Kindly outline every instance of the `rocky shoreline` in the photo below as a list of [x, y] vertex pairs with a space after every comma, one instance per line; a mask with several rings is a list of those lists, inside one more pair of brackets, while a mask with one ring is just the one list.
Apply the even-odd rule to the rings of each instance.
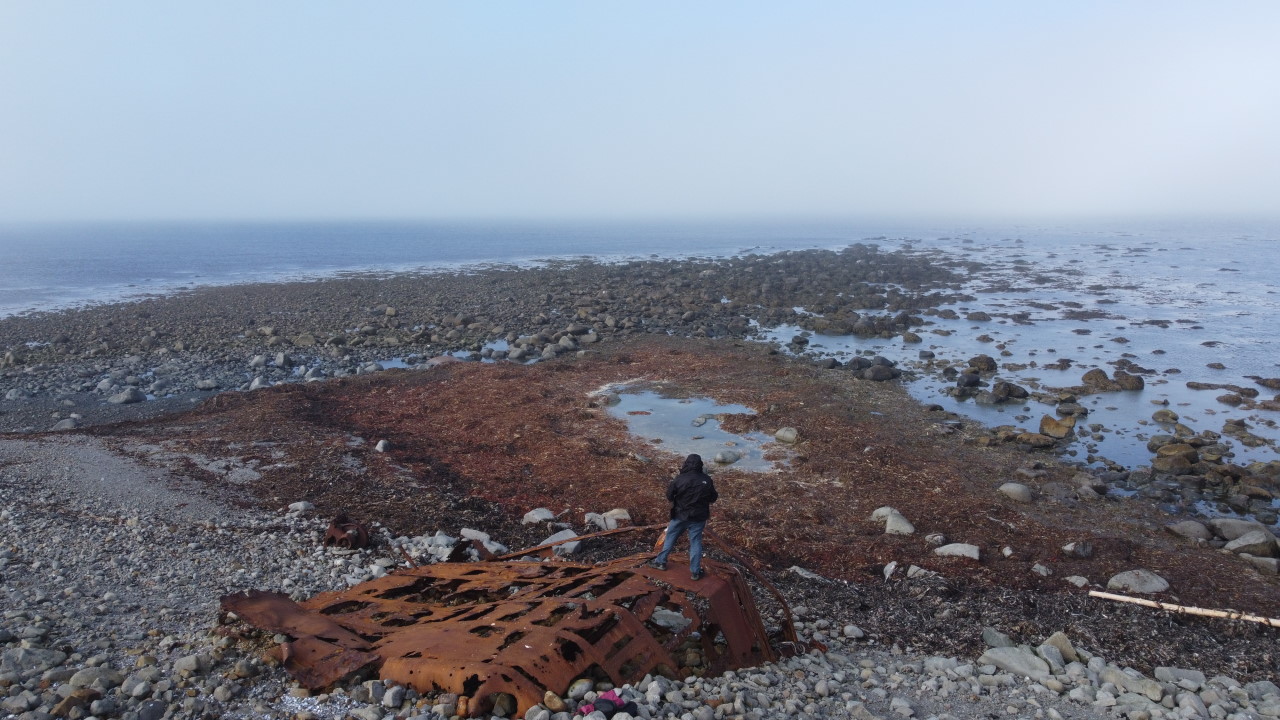
[[[1141, 389], [1154, 372], [1122, 357], [1111, 373], [1093, 368], [1068, 387], [1026, 386], [1006, 379], [1015, 367], [988, 353], [946, 362], [927, 349], [908, 362], [859, 355], [839, 361], [810, 346], [812, 335], [889, 338], [911, 347], [931, 325], [956, 313], [938, 307], [965, 298], [962, 279], [986, 268], [932, 253], [887, 252], [859, 243], [840, 251], [804, 251], [713, 260], [656, 260], [621, 263], [561, 262], [533, 268], [487, 267], [468, 272], [348, 277], [309, 282], [205, 288], [141, 301], [0, 318], [0, 431], [39, 432], [149, 416], [184, 408], [218, 392], [365, 374], [391, 367], [421, 367], [440, 356], [525, 362], [581, 351], [596, 343], [652, 334], [729, 340], [760, 339], [764, 328], [792, 325], [803, 330], [781, 349], [859, 378], [882, 382], [906, 374], [939, 378], [942, 393], [985, 406], [1022, 405], [1024, 425], [993, 425], [990, 442], [1075, 454], [1118, 430], [1091, 421], [1083, 398]], [[1280, 523], [1280, 460], [1235, 463], [1233, 448], [1271, 445], [1244, 417], [1228, 419], [1219, 430], [1191, 427], [1171, 408], [1158, 408], [1143, 422], [1149, 463], [1128, 467], [1088, 454], [1108, 486], [1194, 515], [1205, 504], [1270, 525]], [[1259, 393], [1280, 388], [1280, 378], [1257, 378], [1257, 387], [1189, 382], [1187, 386], [1224, 390], [1223, 406], [1263, 413], [1280, 403]], [[979, 311], [965, 316], [980, 324], [993, 318]], [[1036, 419], [1033, 405], [1046, 408]]]
[[[280, 669], [257, 659], [263, 643], [234, 639], [213, 610], [220, 593], [268, 587], [303, 596], [394, 568], [402, 560], [388, 531], [377, 548], [347, 556], [317, 547], [326, 518], [284, 510], [324, 476], [299, 472], [295, 482], [264, 475], [269, 462], [238, 463], [170, 448], [186, 425], [155, 431], [143, 421], [190, 410], [205, 399], [259, 396], [285, 403], [289, 386], [404, 392], [377, 379], [396, 367], [432, 368], [440, 358], [543, 360], [550, 369], [621, 346], [610, 362], [624, 363], [636, 338], [679, 336], [740, 346], [764, 326], [796, 321], [794, 306], [830, 308], [799, 321], [817, 331], [904, 336], [923, 326], [931, 309], [957, 294], [959, 270], [930, 259], [855, 246], [840, 253], [817, 251], [713, 261], [585, 263], [419, 276], [357, 277], [309, 283], [202, 289], [171, 297], [0, 320], [0, 429], [14, 434], [0, 437], [0, 522], [10, 540], [0, 544], [4, 613], [0, 617], [0, 710], [21, 717], [446, 717], [449, 698], [419, 698], [366, 678], [318, 698], [298, 691]], [[712, 678], [661, 679], [621, 690], [642, 717], [743, 718], [798, 717], [1280, 717], [1276, 631], [1182, 619], [1139, 608], [1095, 609], [1022, 585], [1046, 581], [1029, 573], [1010, 583], [1005, 598], [934, 570], [907, 573], [903, 540], [862, 512], [860, 520], [879, 529], [853, 528], [881, 553], [871, 560], [884, 583], [778, 570], [777, 580], [800, 610], [802, 633], [830, 644], [832, 651]], [[1082, 512], [1110, 490], [1125, 489], [1185, 522], [1169, 542], [1239, 553], [1230, 544], [1248, 534], [1189, 519], [1197, 503], [1214, 499], [1275, 529], [1273, 506], [1280, 463], [1234, 466], [1214, 435], [1168, 424], [1170, 432], [1152, 441], [1152, 469], [1083, 470], [1054, 464], [1055, 428], [982, 428], [939, 410], [903, 408], [902, 447], [952, 442], [980, 452], [1021, 453], [1022, 467], [992, 485], [1021, 513]], [[805, 337], [796, 337], [789, 348], [801, 356], [774, 372], [810, 376], [818, 382], [877, 384], [909, 369], [870, 357], [846, 363], [805, 353]], [[532, 540], [489, 508], [440, 497], [443, 514], [412, 534], [479, 528], [512, 545]], [[958, 387], [1016, 398], [981, 357], [954, 369]], [[958, 617], [990, 618], [985, 653], [969, 635], [960, 655], [939, 654]], [[1240, 558], [1257, 557], [1256, 580], [1276, 593], [1274, 536]], [[882, 396], [854, 413], [870, 418], [905, 398]], [[771, 421], [799, 423], [807, 411], [782, 403]], [[1019, 546], [1012, 558], [1028, 566], [1056, 564]], [[1010, 510], [990, 510], [994, 527], [1019, 524]], [[602, 690], [580, 688], [559, 716]], [[1036, 615], [1035, 597], [1059, 611], [1057, 620]], [[904, 514], [925, 527], [924, 512], [895, 501]], [[1060, 572], [1088, 558], [1054, 557]], [[1150, 647], [1146, 637], [1179, 638], [1169, 647]], [[1058, 409], [1079, 397], [1065, 390], [1053, 398]], [[343, 455], [375, 467], [363, 448]], [[1020, 538], [1052, 551], [1057, 539]], [[1069, 623], [1085, 635], [1058, 636]]]

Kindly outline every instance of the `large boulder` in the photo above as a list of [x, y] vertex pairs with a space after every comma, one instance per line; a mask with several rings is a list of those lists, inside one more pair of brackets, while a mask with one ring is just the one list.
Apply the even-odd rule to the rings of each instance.
[[1082, 383], [1095, 391], [1115, 391], [1121, 389], [1121, 386], [1109, 378], [1104, 370], [1096, 368], [1086, 372], [1082, 377]]
[[1039, 679], [1050, 677], [1050, 667], [1048, 663], [1033, 652], [1029, 650], [1017, 647], [993, 647], [984, 652], [978, 659], [978, 663], [993, 665], [1000, 669], [1018, 676]]
[[1269, 532], [1266, 527], [1257, 522], [1230, 518], [1213, 518], [1208, 521], [1209, 525], [1217, 535], [1228, 541], [1237, 539], [1250, 532], [1259, 531]]
[[1213, 538], [1213, 533], [1203, 524], [1194, 520], [1185, 520], [1167, 525], [1165, 529], [1174, 534], [1190, 539], [1207, 541]]
[[108, 398], [108, 402], [112, 404], [131, 404], [141, 402], [146, 400], [146, 396], [139, 388], [130, 387]]
[[1038, 433], [1021, 433], [1016, 436], [1015, 440], [1019, 443], [1027, 445], [1033, 448], [1046, 448], [1051, 447], [1055, 444], [1055, 440], [1048, 436]]
[[1002, 484], [998, 489], [998, 492], [1003, 495], [1016, 502], [1023, 503], [1030, 503], [1033, 499], [1033, 492], [1029, 487], [1020, 483], [1014, 483], [1011, 482]]
[[980, 549], [975, 545], [963, 543], [951, 543], [934, 549], [934, 554], [944, 557], [962, 557], [976, 560], [980, 560]]
[[1040, 434], [1051, 438], [1060, 439], [1066, 438], [1072, 431], [1076, 422], [1076, 418], [1072, 416], [1065, 418], [1055, 418], [1047, 414], [1042, 416], [1040, 423]]
[[1114, 382], [1123, 390], [1133, 391], [1145, 389], [1145, 380], [1140, 376], [1134, 375], [1121, 370], [1116, 370], [1113, 374]]
[[1163, 578], [1150, 570], [1142, 569], [1137, 569], [1119, 573], [1109, 579], [1107, 586], [1109, 590], [1147, 594], [1163, 592], [1169, 589], [1169, 583]]
[[1261, 530], [1253, 530], [1227, 543], [1224, 549], [1239, 554], [1247, 554], [1259, 557], [1274, 557], [1278, 554], [1276, 538], [1269, 533]]

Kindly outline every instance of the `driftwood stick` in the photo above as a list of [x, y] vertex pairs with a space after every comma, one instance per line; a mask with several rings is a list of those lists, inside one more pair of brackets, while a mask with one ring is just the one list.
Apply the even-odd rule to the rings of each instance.
[[1259, 623], [1273, 627], [1280, 627], [1280, 619], [1270, 618], [1236, 612], [1200, 608], [1160, 602], [1139, 598], [1097, 591], [1090, 591], [1088, 596], [1121, 602], [1125, 602], [1179, 613], [1236, 620], [1242, 620]]

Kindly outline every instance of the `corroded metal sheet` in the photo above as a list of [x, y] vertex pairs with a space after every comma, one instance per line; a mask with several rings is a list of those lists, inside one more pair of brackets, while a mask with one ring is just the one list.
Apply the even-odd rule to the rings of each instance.
[[497, 692], [513, 694], [520, 712], [539, 702], [547, 689], [562, 694], [577, 677], [593, 676], [620, 684], [637, 681], [650, 672], [674, 676], [720, 672], [776, 659], [746, 583], [735, 566], [705, 559], [705, 578], [693, 582], [685, 570], [658, 570], [647, 565], [647, 554], [596, 565], [556, 562], [504, 561], [436, 564], [399, 571], [342, 591], [324, 593], [296, 605], [281, 596], [259, 593], [223, 597], [223, 606], [255, 626], [296, 638], [285, 647], [286, 668], [303, 684], [318, 690], [357, 668], [379, 663], [380, 676], [423, 692], [448, 691], [470, 698], [468, 709], [473, 716], [488, 711]]
[[333, 519], [327, 529], [322, 541], [323, 546], [335, 546], [346, 549], [358, 549], [368, 546], [369, 536], [367, 528], [363, 525], [350, 519], [344, 512]]

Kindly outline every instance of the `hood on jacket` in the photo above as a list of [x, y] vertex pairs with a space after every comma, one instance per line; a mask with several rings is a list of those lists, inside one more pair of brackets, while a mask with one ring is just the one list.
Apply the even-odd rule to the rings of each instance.
[[684, 461], [680, 469], [680, 473], [695, 472], [703, 472], [703, 461], [700, 455], [696, 454], [690, 454]]

